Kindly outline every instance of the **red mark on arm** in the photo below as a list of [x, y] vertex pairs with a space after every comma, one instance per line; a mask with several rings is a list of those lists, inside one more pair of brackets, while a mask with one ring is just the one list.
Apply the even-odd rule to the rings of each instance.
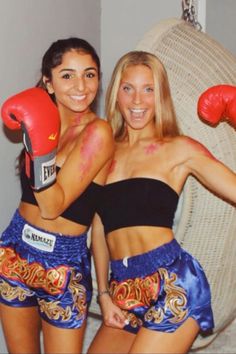
[[84, 136], [80, 150], [82, 161], [79, 167], [81, 172], [81, 179], [83, 179], [86, 174], [87, 174], [93, 163], [96, 157], [100, 152], [103, 146], [103, 143], [102, 138], [99, 133], [97, 129], [97, 126], [93, 125], [86, 127], [86, 129], [85, 136]]
[[197, 141], [190, 139], [188, 139], [188, 142], [189, 146], [194, 148], [195, 150], [196, 148], [198, 152], [203, 154], [208, 157], [213, 159], [216, 160], [216, 159], [211, 153], [204, 145]]

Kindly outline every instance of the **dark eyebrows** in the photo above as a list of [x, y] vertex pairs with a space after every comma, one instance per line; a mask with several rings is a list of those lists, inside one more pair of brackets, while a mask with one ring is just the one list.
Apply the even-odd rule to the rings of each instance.
[[[59, 71], [60, 73], [65, 71], [69, 72], [67, 71], [71, 72], [75, 72], [77, 70], [69, 68], [68, 68], [64, 68]], [[97, 72], [98, 71], [96, 67], [89, 67], [84, 70], [86, 72], [92, 70], [96, 71]]]
[[84, 70], [87, 71], [92, 70], [97, 71], [97, 68], [95, 67], [89, 67]]
[[63, 69], [62, 69], [59, 71], [60, 73], [66, 71], [73, 72], [76, 70], [71, 69], [67, 68], [69, 69], [65, 68]]

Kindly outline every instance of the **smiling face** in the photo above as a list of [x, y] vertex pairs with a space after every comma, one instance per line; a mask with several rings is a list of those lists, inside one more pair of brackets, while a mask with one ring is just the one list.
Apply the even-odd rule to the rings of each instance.
[[45, 76], [44, 81], [46, 85], [47, 89], [50, 94], [54, 94], [58, 108], [61, 113], [70, 113], [68, 112], [82, 113], [89, 112], [91, 104], [94, 100], [97, 93], [99, 83], [98, 70], [97, 66], [90, 54], [79, 52], [75, 50], [71, 50], [63, 55], [61, 64], [52, 69], [52, 78], [50, 82]]
[[154, 125], [155, 109], [155, 101], [154, 82], [153, 75], [151, 70], [148, 66], [144, 65], [133, 65], [127, 67], [123, 72], [118, 92], [117, 101], [120, 111], [122, 115], [125, 120], [127, 125], [133, 129], [141, 129], [145, 127], [150, 125]]

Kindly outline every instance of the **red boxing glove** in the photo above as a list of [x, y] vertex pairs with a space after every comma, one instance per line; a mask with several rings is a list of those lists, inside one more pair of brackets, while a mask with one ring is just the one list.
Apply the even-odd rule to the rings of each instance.
[[217, 85], [208, 89], [202, 93], [198, 101], [198, 113], [200, 117], [209, 123], [215, 125], [222, 119], [226, 119], [236, 128], [236, 87], [229, 85]]
[[57, 108], [46, 91], [40, 88], [30, 88], [7, 99], [4, 103], [1, 109], [1, 115], [4, 122], [8, 128], [16, 130], [21, 128], [23, 132], [23, 142], [26, 149], [26, 173], [30, 181], [32, 188], [38, 191], [46, 187], [49, 187], [56, 179], [56, 151], [59, 137], [60, 125], [60, 116]]

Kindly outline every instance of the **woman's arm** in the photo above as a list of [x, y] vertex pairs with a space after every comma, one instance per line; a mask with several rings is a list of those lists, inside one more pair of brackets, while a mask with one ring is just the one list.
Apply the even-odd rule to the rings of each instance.
[[193, 175], [205, 186], [214, 193], [230, 202], [236, 203], [236, 174], [229, 168], [221, 162], [214, 157], [203, 145], [198, 142], [194, 140], [189, 138], [185, 138], [185, 149], [184, 147], [186, 158], [185, 163], [184, 163], [187, 168], [189, 173]]
[[99, 216], [96, 214], [93, 221], [92, 228], [92, 253], [94, 261], [95, 268], [98, 287], [98, 294], [108, 290], [109, 260], [109, 253], [103, 229], [103, 226]]
[[88, 125], [79, 136], [75, 146], [68, 156], [57, 176], [56, 182], [50, 187], [42, 191], [34, 193], [40, 209], [42, 217], [48, 219], [53, 219], [59, 216], [86, 188], [99, 174], [101, 172], [113, 155], [114, 149], [114, 143], [111, 129], [108, 123], [101, 119], [96, 119]]
[[98, 299], [101, 309], [104, 321], [107, 326], [118, 328], [123, 328], [125, 324], [125, 318], [121, 310], [113, 303], [111, 298], [109, 294], [108, 278], [109, 272], [109, 253], [107, 245], [105, 238], [103, 226], [99, 216], [96, 214], [93, 221], [92, 230], [92, 251], [94, 262], [95, 268], [98, 287]]

